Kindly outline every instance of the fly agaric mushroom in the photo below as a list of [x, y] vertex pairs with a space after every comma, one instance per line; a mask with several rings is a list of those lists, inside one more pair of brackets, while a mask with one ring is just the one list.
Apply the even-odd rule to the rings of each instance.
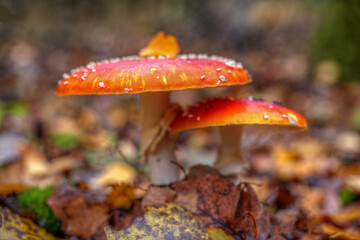
[[161, 31], [154, 38], [147, 47], [140, 52], [140, 57], [135, 56], [120, 58], [94, 63], [90, 63], [86, 66], [75, 69], [69, 74], [64, 74], [63, 79], [59, 81], [56, 93], [58, 95], [81, 95], [104, 94], [140, 94], [141, 114], [141, 152], [146, 152], [146, 158], [149, 163], [152, 183], [158, 185], [166, 185], [178, 180], [178, 167], [171, 162], [176, 161], [174, 153], [175, 149], [175, 144], [167, 138], [162, 138], [157, 144], [155, 149], [148, 151], [149, 147], [153, 142], [166, 111], [171, 107], [169, 96], [170, 91], [246, 84], [251, 81], [247, 72], [240, 63], [230, 59], [202, 54], [192, 54], [176, 56], [179, 51], [179, 47], [175, 38], [170, 35], [165, 36]]
[[[204, 101], [191, 107], [185, 112], [173, 121], [169, 134], [172, 135], [188, 129], [200, 128], [218, 126], [222, 132], [222, 143], [215, 166], [222, 170], [227, 171], [229, 165], [242, 158], [241, 147], [240, 149], [241, 139], [234, 139], [244, 134], [245, 128], [253, 127], [267, 133], [266, 129], [272, 131], [280, 129], [295, 130], [302, 130], [307, 128], [307, 123], [304, 117], [295, 111], [277, 104], [251, 100], [226, 98], [213, 98]], [[235, 125], [241, 125], [236, 128], [231, 127]]]

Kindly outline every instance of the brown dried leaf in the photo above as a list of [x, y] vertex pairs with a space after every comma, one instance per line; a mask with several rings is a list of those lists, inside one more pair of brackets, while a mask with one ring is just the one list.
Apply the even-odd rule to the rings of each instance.
[[[192, 168], [186, 180], [174, 183], [172, 186], [178, 195], [197, 196], [196, 209], [194, 212], [205, 225], [217, 228], [222, 227], [226, 230], [226, 225], [231, 225], [235, 218], [235, 214], [240, 195], [240, 190], [230, 181], [220, 176], [218, 172], [210, 167], [206, 166], [199, 166]], [[178, 199], [177, 203], [186, 202]], [[189, 207], [189, 204], [184, 204], [183, 207]], [[186, 210], [194, 210], [193, 206]]]
[[108, 215], [109, 207], [105, 203], [105, 196], [100, 196], [99, 194], [93, 195], [88, 193], [84, 193], [76, 188], [66, 185], [64, 185], [57, 188], [50, 196], [47, 201], [47, 203], [51, 208], [54, 213], [62, 222], [62, 229], [66, 234], [79, 236], [85, 238], [87, 238], [101, 231], [108, 223]]
[[270, 221], [269, 215], [268, 213], [262, 204], [258, 199], [255, 192], [252, 188], [249, 183], [243, 183], [243, 187], [241, 188], [241, 192], [240, 199], [238, 203], [234, 220], [232, 222], [231, 227], [236, 231], [244, 231], [246, 230], [250, 232], [254, 232], [254, 223], [247, 213], [250, 212], [254, 217], [256, 221], [259, 234], [269, 233], [271, 232], [270, 227], [271, 226]]
[[148, 190], [146, 194], [141, 203], [143, 208], [146, 206], [160, 206], [172, 201], [176, 195], [175, 191], [168, 187], [165, 187], [151, 186]]

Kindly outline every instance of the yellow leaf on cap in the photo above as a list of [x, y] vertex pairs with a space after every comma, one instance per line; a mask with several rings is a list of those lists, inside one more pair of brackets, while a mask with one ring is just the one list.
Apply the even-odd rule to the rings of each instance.
[[139, 53], [140, 57], [144, 57], [143, 58], [152, 56], [157, 57], [162, 56], [170, 58], [175, 58], [179, 52], [180, 48], [176, 38], [174, 36], [170, 35], [165, 35], [161, 30], [150, 42], [147, 46], [147, 47], [142, 49]]

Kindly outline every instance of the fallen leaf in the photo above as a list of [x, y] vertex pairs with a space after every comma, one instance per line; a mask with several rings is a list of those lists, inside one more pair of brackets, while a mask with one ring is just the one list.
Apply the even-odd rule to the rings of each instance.
[[257, 227], [257, 231], [259, 236], [264, 235], [271, 233], [271, 229], [270, 216], [262, 204], [258, 199], [255, 192], [252, 188], [250, 184], [243, 182], [241, 189], [240, 199], [237, 206], [236, 213], [234, 219], [231, 223], [231, 228], [238, 232], [247, 230], [248, 234], [253, 233], [255, 229], [254, 228], [254, 223], [253, 218], [249, 216], [248, 211], [252, 214], [255, 219]]
[[23, 191], [29, 188], [28, 187], [28, 186], [21, 184], [0, 184], [0, 196], [2, 197], [6, 197], [11, 194], [16, 193], [22, 192]]
[[190, 192], [188, 193], [178, 194], [174, 200], [174, 204], [175, 203], [181, 206], [182, 206], [186, 209], [192, 212], [196, 212], [197, 211], [198, 193], [196, 192]]
[[350, 224], [349, 223], [358, 221], [360, 218], [360, 207], [357, 202], [353, 205], [350, 205], [349, 207], [341, 209], [341, 210], [331, 214], [318, 214], [313, 217], [310, 221], [310, 225], [315, 225], [319, 224], [323, 222], [329, 222], [334, 224], [338, 226], [347, 226]]
[[135, 187], [131, 185], [125, 184], [118, 184], [113, 186], [112, 190], [107, 196], [107, 202], [112, 206], [116, 208], [128, 209], [131, 207], [132, 201], [134, 198], [134, 191]]
[[208, 234], [209, 234], [211, 239], [216, 240], [232, 240], [235, 239], [231, 236], [228, 236], [221, 228], [217, 228], [209, 227], [207, 230]]
[[[222, 227], [225, 231], [227, 225], [231, 225], [234, 220], [237, 207], [240, 196], [240, 189], [230, 181], [220, 176], [216, 170], [207, 166], [195, 166], [190, 171], [186, 180], [174, 183], [172, 186], [177, 195], [185, 195], [189, 196], [191, 200], [187, 202], [183, 199], [177, 199], [177, 203], [187, 203], [182, 206], [189, 209], [186, 210], [192, 210], [196, 209], [195, 214], [199, 217], [200, 221], [207, 226], [211, 226], [217, 228]], [[196, 194], [197, 196], [196, 202], [192, 199]], [[194, 206], [189, 206], [189, 203], [194, 202]]]
[[322, 225], [321, 223], [320, 229], [323, 234], [332, 239], [338, 239], [355, 240], [359, 240], [360, 238], [360, 231], [357, 229], [350, 229], [352, 228], [345, 229], [341, 229], [330, 224], [324, 223]]
[[128, 165], [124, 163], [117, 162], [113, 162], [109, 164], [108, 164], [102, 172], [92, 181], [93, 185], [94, 188], [98, 188], [116, 184], [126, 183], [131, 184], [133, 183], [136, 177], [136, 173], [135, 169]]
[[357, 204], [344, 209], [342, 209], [342, 210], [332, 214], [330, 216], [333, 220], [336, 223], [340, 225], [341, 224], [348, 223], [354, 221], [358, 221], [360, 218], [360, 208], [359, 204]]
[[4, 208], [0, 206], [0, 214], [2, 225], [0, 228], [0, 239], [3, 240], [11, 239], [12, 240], [24, 239], [35, 240], [49, 240], [56, 239], [52, 235], [48, 233], [43, 229], [38, 226], [33, 222], [29, 219], [21, 217], [17, 214], [11, 212], [8, 208]]
[[61, 228], [66, 234], [79, 236], [85, 238], [87, 238], [101, 231], [108, 223], [108, 215], [109, 207], [106, 203], [106, 197], [99, 194], [95, 194], [85, 193], [73, 187], [66, 185], [62, 185], [54, 190], [47, 200], [47, 203], [51, 208], [54, 213], [62, 222]]
[[25, 174], [30, 177], [43, 177], [47, 175], [50, 170], [50, 165], [46, 158], [45, 154], [33, 146], [27, 145], [23, 145], [20, 147], [20, 151], [23, 159], [22, 158], [24, 169], [24, 174]]
[[174, 198], [176, 194], [174, 190], [173, 190], [169, 187], [165, 187], [151, 186], [146, 193], [141, 203], [143, 208], [146, 206], [160, 206], [172, 201]]

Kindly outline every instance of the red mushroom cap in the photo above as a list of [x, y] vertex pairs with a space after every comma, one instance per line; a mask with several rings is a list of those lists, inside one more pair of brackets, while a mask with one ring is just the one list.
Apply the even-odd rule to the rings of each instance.
[[115, 94], [129, 94], [147, 92], [170, 91], [188, 89], [204, 88], [245, 84], [251, 81], [247, 71], [243, 69], [241, 65], [233, 60], [217, 57], [208, 57], [205, 55], [199, 55], [191, 54], [189, 55], [181, 55], [174, 59], [164, 58], [153, 58], [143, 59], [136, 57], [130, 57], [119, 59], [109, 60], [97, 63], [91, 63], [85, 67], [83, 67], [73, 70], [70, 75], [64, 74], [63, 79], [59, 81], [56, 93], [58, 95]]
[[236, 124], [247, 125], [257, 124], [262, 125], [283, 125], [297, 129], [307, 129], [307, 123], [304, 117], [295, 111], [277, 104], [260, 101], [254, 101], [242, 99], [218, 98], [205, 100], [199, 104], [194, 105], [183, 114], [177, 117], [172, 124], [170, 131], [170, 134], [189, 129], [217, 126], [234, 125]]

